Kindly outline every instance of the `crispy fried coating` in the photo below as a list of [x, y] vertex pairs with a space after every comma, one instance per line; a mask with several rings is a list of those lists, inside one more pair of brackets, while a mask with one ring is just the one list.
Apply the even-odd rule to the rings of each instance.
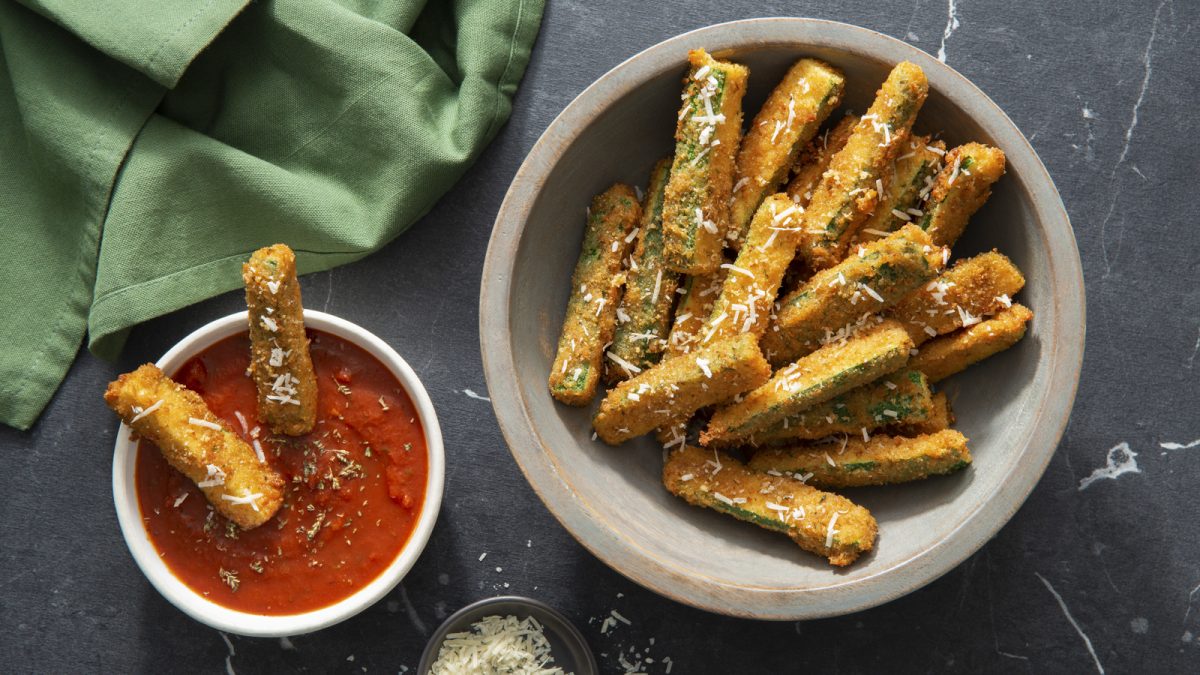
[[834, 156], [843, 149], [860, 120], [858, 116], [848, 113], [835, 125], [820, 136], [814, 138], [800, 154], [793, 169], [794, 175], [787, 185], [786, 192], [793, 201], [802, 206], [807, 207], [823, 175], [827, 171]]
[[275, 432], [295, 436], [310, 433], [316, 421], [317, 385], [306, 336], [300, 290], [293, 251], [287, 245], [278, 244], [257, 250], [243, 266], [242, 274], [245, 290], [251, 346], [251, 372], [258, 394], [257, 410], [259, 418]]
[[1004, 255], [996, 251], [991, 251], [958, 262], [939, 277], [901, 299], [888, 312], [888, 316], [901, 322], [909, 332], [915, 344], [919, 346], [934, 337], [954, 331], [966, 324], [971, 324], [1008, 306], [1012, 297], [1024, 286], [1025, 280], [1018, 268]]
[[154, 364], [146, 364], [110, 383], [104, 395], [105, 401], [135, 433], [156, 445], [170, 465], [196, 483], [217, 512], [244, 529], [254, 529], [273, 517], [283, 502], [283, 479], [265, 463], [260, 462], [254, 450], [212, 413], [199, 395], [168, 378]]
[[701, 437], [701, 443], [706, 446], [733, 437], [744, 437], [780, 423], [786, 418], [901, 368], [907, 361], [913, 344], [901, 325], [894, 321], [882, 319], [840, 342], [831, 342], [792, 364], [777, 371], [769, 381], [746, 395], [742, 400], [718, 409]]
[[856, 240], [866, 242], [885, 236], [917, 218], [924, 217], [924, 212], [919, 209], [922, 191], [933, 184], [933, 178], [941, 168], [946, 145], [940, 140], [932, 140], [928, 135], [910, 139], [901, 156], [897, 158], [884, 187], [884, 192], [877, 207], [859, 231]]
[[645, 197], [638, 231], [636, 248], [630, 260], [626, 286], [616, 315], [617, 323], [605, 370], [606, 380], [612, 383], [628, 378], [634, 371], [622, 366], [621, 362], [644, 369], [658, 362], [666, 348], [672, 310], [680, 275], [663, 267], [662, 212], [663, 198], [671, 163], [669, 159], [663, 159], [654, 165]]
[[762, 348], [773, 365], [780, 366], [812, 352], [828, 339], [845, 333], [847, 329], [902, 298], [933, 278], [942, 270], [943, 255], [931, 246], [928, 236], [916, 226], [908, 225], [884, 238], [862, 246], [860, 250], [832, 268], [817, 273], [802, 286], [782, 299], [773, 324], [763, 336]]
[[877, 535], [877, 523], [868, 510], [839, 495], [823, 492], [794, 479], [753, 471], [731, 456], [720, 452], [689, 446], [671, 454], [663, 468], [663, 482], [668, 491], [693, 505], [706, 507], [773, 531], [784, 533], [802, 549], [827, 558], [834, 566], [847, 566], [872, 549]]
[[687, 416], [703, 407], [724, 401], [760, 385], [770, 377], [770, 366], [762, 356], [753, 335], [743, 335], [706, 346], [689, 354], [671, 357], [611, 389], [602, 402], [593, 420], [593, 426], [600, 439], [614, 445], [649, 432], [675, 418]]
[[839, 442], [783, 448], [769, 448], [757, 452], [748, 465], [752, 469], [800, 476], [816, 487], [834, 489], [908, 482], [950, 473], [966, 468], [972, 461], [965, 436], [955, 430], [946, 430], [911, 438], [878, 434], [865, 441], [860, 437], [848, 437], [843, 444]]
[[632, 242], [629, 236], [641, 214], [635, 191], [627, 185], [617, 184], [593, 198], [588, 214], [588, 221], [581, 250], [571, 281], [571, 291], [549, 379], [549, 388], [553, 396], [562, 403], [575, 406], [585, 406], [592, 400], [599, 384], [605, 345], [611, 340], [616, 325], [616, 311], [624, 282], [623, 261]]
[[874, 210], [879, 198], [879, 181], [885, 178], [901, 148], [906, 146], [912, 125], [928, 94], [928, 84], [922, 69], [909, 62], [903, 62], [895, 66], [877, 93], [873, 104], [854, 129], [844, 148], [833, 157], [807, 207], [804, 226], [806, 239], [800, 250], [805, 261], [812, 270], [822, 270], [833, 266], [845, 257], [846, 247], [861, 225]]
[[950, 428], [955, 423], [955, 417], [947, 396], [944, 392], [933, 393], [929, 416], [922, 420], [898, 420], [898, 423], [889, 425], [884, 432], [890, 435], [912, 437], [936, 433]]
[[1021, 304], [1014, 304], [992, 318], [931, 341], [923, 346], [910, 363], [911, 367], [918, 369], [925, 373], [931, 382], [938, 382], [965, 369], [971, 365], [1011, 347], [1026, 335], [1027, 324], [1033, 317], [1033, 312]]
[[789, 444], [801, 441], [811, 441], [842, 434], [856, 435], [899, 423], [921, 423], [933, 413], [934, 402], [926, 377], [920, 371], [910, 370], [890, 374], [809, 408], [744, 438], [728, 438], [711, 445], [715, 447], [729, 447], [746, 444], [753, 446]]
[[797, 61], [771, 93], [751, 123], [742, 141], [736, 160], [736, 171], [730, 215], [733, 246], [739, 248], [762, 201], [780, 188], [800, 152], [814, 137], [822, 123], [840, 103], [845, 82], [843, 74], [828, 64], [815, 59], [806, 58]]
[[781, 282], [794, 256], [801, 234], [800, 227], [801, 209], [784, 194], [780, 193], [767, 198], [762, 204], [754, 218], [746, 241], [733, 264], [726, 267], [728, 273], [702, 336], [702, 343], [746, 333], [761, 336], [766, 329]]
[[675, 137], [675, 154], [665, 198], [663, 221], [666, 266], [678, 272], [693, 275], [711, 274], [720, 264], [726, 235], [729, 230], [729, 208], [735, 168], [735, 157], [740, 141], [742, 122], [741, 102], [746, 89], [749, 70], [742, 65], [714, 60], [705, 50], [692, 50], [689, 54], [689, 73], [685, 79], [684, 102], [679, 114]]
[[952, 149], [945, 157], [945, 163], [937, 177], [924, 209], [924, 215], [919, 221], [921, 227], [929, 233], [932, 240], [939, 246], [952, 246], [963, 232], [969, 219], [983, 204], [991, 194], [991, 186], [1005, 173], [1005, 155], [1000, 149], [977, 143], [969, 143]]
[[[729, 271], [727, 267], [721, 267], [711, 275], [686, 277], [682, 283], [683, 294], [676, 309], [667, 348], [667, 356], [689, 353], [700, 346], [704, 328], [723, 287], [724, 281]], [[691, 417], [691, 413], [676, 417], [660, 426], [656, 434], [657, 440], [669, 447], [682, 444], [685, 440], [688, 423]]]

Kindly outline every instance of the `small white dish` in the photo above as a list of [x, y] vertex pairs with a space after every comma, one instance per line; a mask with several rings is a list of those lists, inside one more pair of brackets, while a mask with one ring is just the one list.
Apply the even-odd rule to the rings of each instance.
[[[178, 579], [159, 556], [144, 527], [136, 491], [135, 471], [137, 455], [137, 444], [129, 427], [122, 423], [116, 441], [113, 464], [113, 496], [121, 531], [134, 560], [150, 582], [169, 602], [194, 619], [218, 630], [251, 637], [277, 637], [298, 635], [322, 629], [350, 618], [381, 599], [395, 587], [412, 567], [425, 547], [437, 519], [444, 487], [445, 463], [442, 436], [432, 402], [414, 371], [390, 346], [362, 327], [326, 313], [305, 309], [305, 326], [335, 335], [362, 348], [382, 363], [398, 379], [413, 402], [423, 428], [428, 452], [428, 474], [421, 511], [413, 531], [395, 560], [377, 577], [361, 589], [343, 600], [313, 611], [290, 615], [261, 615], [230, 609], [208, 600]], [[173, 373], [191, 357], [217, 342], [247, 330], [247, 312], [243, 311], [210, 322], [185, 337], [155, 363], [166, 373]]]

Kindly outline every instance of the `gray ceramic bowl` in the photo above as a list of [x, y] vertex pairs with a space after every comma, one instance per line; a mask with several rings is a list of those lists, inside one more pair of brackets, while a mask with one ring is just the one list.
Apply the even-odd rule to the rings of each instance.
[[519, 596], [499, 596], [481, 600], [465, 606], [447, 618], [431, 637], [423, 651], [417, 671], [418, 675], [427, 675], [439, 655], [441, 647], [447, 636], [452, 633], [467, 631], [475, 623], [490, 615], [506, 616], [511, 615], [521, 619], [531, 617], [541, 624], [554, 660], [553, 665], [575, 675], [598, 675], [599, 671], [594, 656], [581, 632], [559, 611], [535, 599]]
[[[574, 100], [548, 128], [521, 167], [498, 214], [484, 267], [481, 303], [481, 345], [489, 389], [502, 430], [519, 465], [548, 508], [583, 545], [616, 570], [647, 587], [684, 603], [731, 615], [777, 619], [801, 619], [843, 614], [884, 603], [931, 582], [977, 550], [1012, 516], [1040, 478], [1059, 441], [1073, 403], [1083, 353], [1085, 305], [1079, 257], [1068, 218], [1050, 177], [1026, 139], [995, 103], [957, 72], [908, 44], [859, 27], [808, 19], [758, 19], [711, 26], [668, 40], [637, 55], [606, 74]], [[863, 112], [892, 65], [906, 59], [924, 68], [932, 89], [918, 121], [918, 130], [942, 131], [948, 146], [972, 140], [995, 144], [1007, 153], [1009, 170], [954, 251], [959, 257], [995, 247], [1010, 256], [1029, 279], [1018, 299], [1036, 312], [1031, 330], [1021, 344], [946, 382], [961, 429], [970, 439], [976, 463], [965, 473], [909, 485], [853, 491], [849, 496], [870, 509], [880, 523], [877, 550], [845, 570], [835, 570], [782, 537], [681, 502], [661, 488], [661, 450], [649, 437], [615, 448], [591, 441], [590, 411], [568, 408], [552, 401], [546, 384], [590, 197], [615, 181], [643, 184], [654, 161], [669, 154], [686, 52], [700, 46], [752, 69], [746, 109], [752, 114], [791, 62], [802, 56], [820, 57], [843, 69], [848, 79], [845, 108]]]

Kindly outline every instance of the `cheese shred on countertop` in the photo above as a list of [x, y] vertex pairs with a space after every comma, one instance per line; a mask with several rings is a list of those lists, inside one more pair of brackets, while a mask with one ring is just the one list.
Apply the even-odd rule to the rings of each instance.
[[430, 669], [430, 675], [447, 675], [465, 673], [528, 675], [565, 675], [561, 668], [553, 666], [551, 647], [544, 633], [543, 627], [533, 616], [520, 619], [512, 615], [504, 616], [493, 615], [486, 617], [471, 625], [470, 630], [447, 635], [440, 648], [437, 659]]

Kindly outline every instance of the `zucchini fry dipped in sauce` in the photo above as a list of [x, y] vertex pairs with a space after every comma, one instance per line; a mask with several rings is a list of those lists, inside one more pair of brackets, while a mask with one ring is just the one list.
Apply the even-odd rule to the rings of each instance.
[[828, 170], [833, 157], [843, 149], [860, 120], [858, 116], [848, 113], [833, 127], [820, 136], [814, 138], [800, 154], [794, 168], [794, 174], [786, 189], [787, 193], [792, 200], [802, 206], [807, 207], [824, 174]]
[[168, 378], [153, 364], [145, 364], [133, 372], [124, 374], [109, 384], [104, 396], [106, 402], [135, 433], [155, 444], [169, 464], [197, 484], [216, 511], [245, 530], [255, 528], [273, 517], [282, 504], [284, 481], [257, 453], [213, 414], [199, 395]]
[[797, 61], [771, 93], [753, 120], [741, 143], [736, 160], [736, 170], [730, 214], [732, 246], [739, 248], [762, 201], [780, 188], [801, 150], [813, 139], [822, 123], [840, 103], [845, 81], [841, 72], [822, 61], [807, 58]]
[[243, 266], [242, 273], [249, 316], [248, 322], [251, 347], [250, 369], [257, 388], [259, 418], [276, 433], [298, 436], [311, 432], [316, 420], [317, 385], [304, 326], [303, 309], [293, 250], [285, 245], [278, 244], [257, 250]]
[[795, 255], [801, 236], [801, 209], [784, 194], [780, 193], [767, 198], [756, 213], [747, 238], [734, 263], [721, 265], [728, 272], [718, 298], [713, 307], [701, 340], [703, 345], [711, 341], [746, 333], [761, 336], [766, 329], [781, 282]]
[[902, 155], [896, 159], [888, 181], [884, 181], [884, 191], [875, 210], [859, 231], [858, 240], [866, 242], [882, 237], [925, 215], [919, 208], [923, 194], [928, 194], [927, 185], [933, 185], [933, 178], [941, 167], [946, 148], [941, 140], [932, 141], [928, 135], [911, 139]]
[[945, 163], [929, 192], [923, 215], [918, 221], [937, 246], [952, 246], [963, 232], [969, 219], [983, 204], [991, 194], [991, 186], [1005, 173], [1005, 155], [1000, 149], [977, 143], [969, 143], [953, 149], [945, 156]]
[[897, 424], [889, 425], [884, 432], [889, 435], [912, 437], [936, 433], [950, 428], [955, 423], [955, 416], [944, 391], [933, 394], [931, 406], [929, 415], [923, 420], [897, 420]]
[[663, 222], [667, 268], [693, 275], [711, 274], [723, 261], [722, 252], [729, 227], [729, 211], [734, 172], [734, 162], [741, 136], [742, 116], [741, 102], [746, 89], [749, 71], [745, 66], [714, 60], [704, 49], [689, 52], [690, 69], [684, 83], [683, 103], [677, 121], [675, 154], [665, 198]]
[[882, 435], [876, 435], [867, 440], [850, 436], [841, 443], [765, 449], [755, 454], [749, 464], [752, 469], [807, 477], [806, 482], [816, 487], [836, 489], [874, 485], [883, 485], [915, 481], [936, 475], [944, 475], [966, 468], [972, 461], [965, 437], [957, 431], [945, 430], [933, 434], [912, 438]]
[[919, 346], [930, 339], [979, 322], [983, 317], [991, 315], [1011, 305], [1011, 297], [1024, 287], [1025, 279], [1017, 267], [1005, 256], [994, 250], [960, 261], [939, 277], [900, 300], [888, 311], [888, 316], [901, 322], [909, 332], [915, 344]]
[[838, 495], [821, 491], [798, 480], [751, 470], [728, 454], [688, 446], [671, 454], [663, 468], [663, 482], [668, 491], [693, 505], [706, 507], [773, 531], [784, 533], [802, 549], [827, 558], [834, 566], [845, 566], [872, 549], [877, 535], [877, 523], [868, 510]]
[[928, 84], [922, 69], [909, 62], [903, 62], [895, 66], [879, 90], [871, 107], [862, 117], [842, 150], [835, 155], [806, 208], [805, 227], [806, 242], [801, 249], [806, 263], [813, 270], [828, 269], [843, 259], [850, 240], [875, 208], [880, 196], [882, 182], [902, 147], [906, 146], [912, 125], [928, 94]]
[[585, 406], [593, 399], [599, 383], [605, 346], [610, 340], [615, 330], [617, 308], [624, 279], [623, 262], [632, 241], [629, 236], [642, 213], [633, 188], [618, 183], [592, 199], [581, 251], [572, 278], [571, 292], [549, 380], [549, 387], [554, 398], [568, 405]]
[[1025, 336], [1028, 322], [1033, 318], [1033, 312], [1021, 304], [1014, 304], [992, 318], [972, 325], [961, 330], [928, 342], [912, 360], [910, 365], [926, 374], [931, 382], [938, 382], [965, 369], [971, 365], [1009, 348]]
[[831, 342], [816, 351], [777, 371], [770, 381], [747, 394], [743, 399], [716, 411], [701, 438], [702, 445], [724, 442], [731, 437], [742, 438], [781, 423], [786, 418], [901, 368], [908, 360], [913, 344], [901, 325], [895, 321], [879, 319], [879, 323], [865, 327], [842, 342]]
[[593, 426], [600, 439], [609, 444], [614, 445], [646, 433], [676, 418], [685, 417], [706, 406], [728, 400], [739, 394], [759, 386], [770, 377], [770, 366], [762, 356], [753, 335], [745, 335], [715, 343], [688, 354], [669, 358], [629, 380], [622, 382], [608, 392], [593, 420]]
[[859, 387], [802, 411], [745, 438], [727, 438], [712, 446], [723, 447], [745, 444], [756, 446], [812, 441], [840, 434], [857, 435], [900, 423], [921, 423], [933, 414], [934, 402], [926, 377], [920, 371], [910, 370], [891, 374]]
[[909, 225], [883, 239], [864, 245], [836, 266], [816, 274], [802, 286], [782, 299], [773, 324], [763, 336], [762, 348], [773, 365], [780, 366], [812, 352], [831, 338], [837, 338], [878, 311], [898, 301], [935, 277], [942, 269], [944, 255], [931, 246], [928, 236], [919, 228]]
[[630, 260], [625, 290], [616, 313], [617, 323], [605, 370], [607, 382], [617, 382], [658, 362], [666, 348], [671, 322], [671, 312], [679, 280], [678, 273], [665, 269], [663, 263], [662, 210], [664, 192], [670, 169], [670, 159], [664, 159], [657, 163], [652, 171], [642, 210], [635, 250]]

